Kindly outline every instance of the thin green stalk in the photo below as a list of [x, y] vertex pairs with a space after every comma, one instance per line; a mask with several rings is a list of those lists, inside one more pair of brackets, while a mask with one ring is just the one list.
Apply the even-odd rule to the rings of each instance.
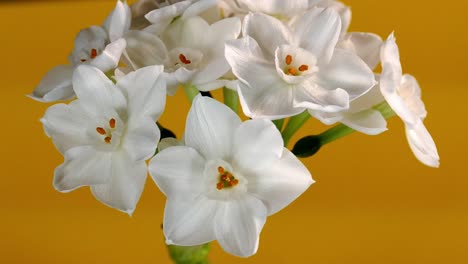
[[307, 111], [304, 111], [304, 112], [298, 115], [291, 117], [282, 133], [282, 136], [284, 141], [284, 145], [287, 146], [289, 142], [292, 137], [306, 122], [311, 116], [310, 115]]
[[199, 93], [199, 91], [196, 87], [196, 86], [189, 84], [183, 84], [182, 86], [188, 100], [189, 100], [191, 104], [193, 100]]
[[355, 130], [349, 127], [342, 124], [340, 124], [327, 130], [319, 135], [320, 142], [321, 146], [325, 145], [343, 137], [355, 132]]
[[238, 113], [239, 103], [239, 98], [237, 92], [228, 88], [224, 87], [223, 90], [224, 99], [224, 103], [236, 113]]
[[272, 121], [274, 123], [278, 130], [279, 131], [281, 132], [284, 124], [285, 119], [280, 119]]

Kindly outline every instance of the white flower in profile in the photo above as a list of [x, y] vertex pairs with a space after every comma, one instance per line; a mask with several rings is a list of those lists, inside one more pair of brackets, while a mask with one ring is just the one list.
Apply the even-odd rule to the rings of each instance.
[[346, 50], [336, 48], [340, 35], [341, 21], [337, 12], [332, 9], [314, 8], [301, 15], [294, 17], [287, 25], [273, 17], [259, 13], [251, 13], [244, 18], [243, 39], [227, 41], [225, 56], [232, 68], [233, 73], [240, 80], [239, 93], [244, 112], [248, 116], [254, 118], [277, 119], [292, 116], [300, 113], [307, 109], [329, 112], [338, 112], [349, 108], [349, 102], [365, 93], [374, 86], [376, 82], [371, 69], [355, 54]]
[[285, 148], [280, 134], [271, 121], [263, 119], [251, 120], [242, 123], [238, 116], [226, 106], [210, 98], [198, 95], [195, 99], [187, 119], [185, 135], [185, 146], [175, 146], [164, 149], [151, 160], [149, 167], [150, 174], [163, 193], [167, 196], [163, 228], [168, 244], [187, 246], [202, 244], [216, 239], [225, 251], [237, 256], [246, 257], [255, 254], [258, 248], [259, 236], [267, 217], [279, 211], [289, 204], [307, 189], [313, 182], [310, 174], [304, 166], [290, 151]]
[[54, 187], [61, 192], [68, 192], [83, 186], [90, 186], [93, 194], [99, 201], [113, 208], [132, 214], [142, 192], [147, 176], [147, 167], [145, 161], [154, 155], [160, 136], [160, 131], [156, 123], [164, 108], [166, 98], [164, 80], [160, 77], [162, 66], [147, 67], [131, 73], [121, 78], [115, 86], [99, 69], [91, 66], [83, 65], [77, 67], [73, 75], [73, 85], [78, 99], [68, 104], [57, 104], [50, 107], [41, 121], [48, 136], [52, 138], [55, 145], [65, 158], [64, 163], [56, 168], [54, 175]]
[[72, 85], [72, 77], [74, 69], [80, 65], [90, 65], [99, 68], [101, 71], [106, 72], [117, 67], [126, 46], [126, 41], [122, 38], [124, 33], [129, 29], [131, 18], [130, 9], [126, 3], [118, 0], [115, 8], [107, 18], [102, 26], [92, 26], [79, 32], [75, 40], [75, 45], [73, 50], [68, 59], [70, 64], [57, 66], [48, 72], [30, 96], [32, 98], [38, 101], [45, 102], [51, 102], [61, 100], [67, 100], [76, 97]]
[[387, 102], [392, 109], [402, 120], [405, 124], [406, 135], [410, 146], [417, 159], [427, 166], [434, 167], [439, 167], [439, 157], [436, 146], [431, 136], [423, 123], [427, 113], [425, 106], [421, 98], [421, 90], [418, 83], [414, 77], [407, 74], [403, 75], [400, 59], [399, 50], [394, 37], [393, 32], [384, 43], [381, 50], [382, 72], [380, 80], [380, 85], [381, 91]]

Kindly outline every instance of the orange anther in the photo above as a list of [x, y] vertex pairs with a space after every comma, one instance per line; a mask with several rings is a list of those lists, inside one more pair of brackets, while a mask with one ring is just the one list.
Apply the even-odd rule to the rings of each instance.
[[218, 190], [222, 190], [224, 188], [224, 184], [222, 183], [217, 183], [217, 188]]
[[297, 73], [296, 69], [292, 67], [293, 68], [290, 68], [286, 71], [291, 75], [297, 75]]
[[179, 54], [179, 60], [184, 64], [189, 64], [192, 62], [186, 58], [184, 54]]
[[287, 55], [285, 59], [286, 64], [289, 65], [292, 63], [292, 56], [291, 55]]
[[299, 67], [299, 71], [303, 72], [308, 70], [309, 66], [308, 68], [308, 65], [302, 65]]
[[99, 134], [103, 135], [107, 134], [106, 133], [105, 129], [101, 127], [97, 127], [96, 130]]
[[111, 129], [115, 128], [116, 122], [116, 121], [113, 117], [111, 120], [110, 118], [109, 124], [110, 128], [113, 128]]
[[97, 57], [97, 50], [95, 49], [91, 49], [90, 58], [93, 59]]
[[235, 186], [240, 182], [236, 179], [234, 179], [231, 183], [230, 181], [231, 185], [231, 186]]
[[104, 140], [107, 144], [110, 144], [111, 142], [111, 137], [107, 136]]
[[82, 62], [86, 62], [88, 60], [84, 59], [79, 60]]
[[224, 168], [220, 166], [219, 168], [218, 166], [218, 173], [221, 175], [223, 175], [225, 172]]

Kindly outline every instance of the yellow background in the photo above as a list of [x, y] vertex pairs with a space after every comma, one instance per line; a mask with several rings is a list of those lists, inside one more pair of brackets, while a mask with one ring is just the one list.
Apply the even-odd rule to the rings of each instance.
[[[401, 122], [396, 119], [389, 123], [389, 131], [377, 137], [355, 134], [325, 147], [317, 156], [304, 160], [317, 182], [301, 197], [283, 211], [269, 218], [262, 234], [258, 254], [248, 259], [239, 259], [226, 254], [215, 243], [211, 255], [213, 264], [246, 263], [311, 263], [322, 264], [355, 263], [400, 263], [417, 264], [440, 263], [459, 264], [468, 263], [468, 227], [467, 122], [468, 44], [466, 2], [459, 0], [451, 1], [395, 0], [389, 1], [349, 0], [353, 13], [352, 30], [375, 32], [385, 37], [394, 29], [401, 49], [404, 70], [415, 75], [420, 82], [429, 114], [426, 123], [437, 144], [441, 158], [441, 169], [431, 169], [420, 164], [413, 156], [406, 142]], [[111, 0], [66, 2], [14, 1], [0, 3], [0, 58], [1, 119], [0, 244], [0, 263], [169, 263], [160, 228], [165, 198], [149, 180], [133, 218], [98, 203], [85, 188], [66, 194], [57, 193], [52, 186], [53, 169], [64, 160], [43, 132], [39, 120], [48, 106], [25, 97], [51, 67], [65, 62], [78, 29], [102, 22], [116, 2]], [[189, 105], [180, 92], [169, 100], [162, 122], [181, 135]], [[302, 135], [321, 132], [324, 127], [312, 119], [302, 131]]]

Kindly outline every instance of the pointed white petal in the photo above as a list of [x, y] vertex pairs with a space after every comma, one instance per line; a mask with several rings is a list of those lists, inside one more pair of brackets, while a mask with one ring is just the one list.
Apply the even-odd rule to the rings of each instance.
[[338, 45], [338, 48], [344, 49], [349, 51], [359, 56], [369, 67], [369, 68], [373, 69], [379, 64], [380, 60], [380, 49], [383, 42], [380, 36], [372, 33], [352, 32], [345, 35]]
[[122, 153], [113, 153], [112, 158], [112, 165], [110, 169], [111, 173], [111, 177], [106, 184], [93, 185], [91, 188], [92, 194], [100, 201], [108, 206], [124, 212], [130, 215], [133, 213], [139, 200], [145, 184], [147, 175], [147, 167], [144, 161], [133, 162], [129, 157]]
[[325, 65], [319, 65], [319, 71], [317, 74], [317, 81], [319, 85], [327, 89], [332, 90], [339, 88], [343, 89], [349, 94], [350, 100], [352, 100], [368, 92], [376, 83], [374, 75], [371, 69], [356, 55], [344, 50], [336, 49], [330, 62]]
[[262, 168], [269, 166], [276, 160], [280, 158], [282, 154], [284, 144], [280, 133], [271, 121], [263, 119], [258, 119], [254, 120], [250, 120], [242, 123], [235, 132], [233, 146], [233, 165], [244, 169], [245, 170], [253, 167]]
[[411, 149], [418, 160], [424, 164], [428, 166], [436, 168], [440, 166], [438, 152], [435, 143], [427, 129], [421, 120], [413, 126], [409, 125], [406, 126], [406, 133], [407, 139]]
[[155, 182], [163, 193], [170, 199], [191, 200], [195, 197], [199, 196], [204, 190], [202, 183], [204, 175], [205, 161], [201, 155], [194, 149], [186, 146], [174, 146], [163, 150], [156, 155], [151, 161], [149, 165], [149, 172]]
[[155, 65], [163, 65], [168, 57], [168, 52], [164, 44], [158, 37], [153, 34], [143, 31], [132, 30], [126, 33], [125, 38], [127, 43], [126, 50], [128, 56], [132, 63], [134, 65], [138, 68]]
[[114, 115], [126, 108], [126, 99], [122, 93], [101, 71], [94, 67], [83, 65], [77, 67], [73, 75], [73, 84], [76, 95], [80, 99], [80, 103], [84, 109], [91, 113], [100, 113], [104, 115]]
[[[91, 26], [91, 27], [81, 30], [77, 35], [75, 39], [74, 46], [73, 50], [69, 57], [69, 59], [72, 65], [75, 66], [85, 63], [85, 64], [89, 64], [93, 59], [94, 55], [99, 54], [104, 50], [106, 45], [109, 41], [107, 32], [102, 27], [96, 26]], [[96, 54], [92, 55], [94, 49]]]
[[229, 108], [213, 99], [199, 95], [194, 100], [187, 118], [185, 139], [186, 145], [195, 148], [206, 159], [227, 159], [231, 153], [231, 144], [234, 132], [241, 123], [239, 117]]
[[270, 16], [260, 13], [251, 13], [244, 18], [242, 33], [243, 31], [243, 38], [248, 36], [254, 39], [258, 44], [262, 50], [266, 52], [265, 56], [270, 59], [274, 59], [275, 51], [280, 45], [291, 43], [291, 34], [288, 28], [280, 21]]
[[60, 65], [50, 70], [43, 78], [39, 84], [35, 89], [29, 96], [31, 98], [41, 102], [51, 102], [61, 100], [65, 100], [72, 99], [75, 95], [73, 91], [72, 82], [73, 66], [69, 65]]
[[[359, 97], [355, 99], [351, 102], [349, 112], [354, 113], [369, 109], [385, 101], [385, 99], [380, 91], [380, 88], [378, 84], [373, 87], [366, 93]], [[376, 76], [377, 79], [380, 76]]]
[[314, 117], [316, 118], [324, 124], [328, 125], [332, 125], [339, 121], [343, 119], [344, 112], [334, 112], [336, 113], [325, 112], [314, 110], [308, 110], [309, 114]]
[[245, 6], [249, 11], [256, 12], [260, 12], [273, 15], [278, 15], [283, 14], [285, 15], [297, 13], [307, 9], [308, 5], [308, 0], [296, 0], [292, 1], [276, 0], [238, 0], [239, 4]]
[[165, 81], [162, 76], [163, 68], [162, 66], [149, 66], [130, 73], [118, 80], [117, 85], [126, 97], [128, 101], [128, 106], [129, 118], [139, 118], [143, 116], [148, 116], [152, 118], [155, 123], [157, 121], [164, 110], [166, 99], [166, 92]]
[[124, 36], [125, 32], [129, 30], [131, 22], [131, 10], [127, 3], [122, 1], [118, 0], [115, 8], [106, 20], [103, 26], [108, 32], [110, 41], [112, 42]]
[[[184, 146], [184, 142], [180, 141], [175, 138], [162, 138], [158, 144], [158, 151], [160, 152], [165, 149], [172, 147], [179, 146]], [[151, 168], [150, 171], [151, 173]]]
[[156, 124], [155, 120], [148, 116], [142, 116], [138, 117], [135, 117], [128, 121], [127, 126], [127, 131], [125, 135], [125, 139], [122, 144], [122, 148], [126, 151], [131, 159], [135, 161], [143, 161], [148, 159], [153, 156], [156, 150], [158, 143], [160, 139], [160, 130]]
[[89, 121], [89, 117], [81, 107], [78, 101], [73, 101], [70, 105], [58, 104], [52, 106], [48, 108], [44, 116], [41, 120], [47, 135], [52, 138], [54, 144], [63, 155], [68, 149], [79, 146], [92, 144], [87, 132]]
[[91, 65], [100, 69], [101, 71], [106, 72], [110, 70], [115, 69], [118, 65], [123, 52], [125, 51], [126, 43], [125, 39], [122, 38], [110, 43], [106, 46], [102, 53], [92, 60], [90, 64]]
[[405, 98], [406, 103], [409, 109], [418, 117], [422, 120], [426, 118], [427, 114], [424, 103], [421, 99], [421, 90], [418, 82], [413, 76], [408, 74], [404, 74], [402, 78], [402, 82], [399, 91], [399, 95], [403, 98]]
[[92, 146], [79, 146], [68, 150], [65, 154], [65, 161], [63, 164], [56, 168], [54, 175], [54, 185], [55, 189], [61, 192], [68, 192], [80, 187], [98, 184], [104, 184], [110, 180], [111, 174], [112, 154], [108, 152], [102, 152], [96, 151]]
[[191, 5], [191, 1], [181, 1], [174, 4], [154, 10], [145, 15], [146, 19], [152, 23], [153, 24], [162, 24], [169, 25], [169, 24], [173, 19], [174, 18], [180, 15]]
[[215, 215], [218, 209], [217, 202], [218, 201], [210, 200], [203, 196], [198, 197], [190, 200], [174, 200], [169, 198], [166, 202], [163, 227], [166, 238], [166, 243], [183, 246], [191, 246], [203, 244], [211, 241], [215, 239], [214, 228]]
[[249, 257], [257, 252], [259, 241], [259, 237], [267, 216], [267, 210], [264, 204], [257, 198], [247, 195], [241, 199], [223, 202], [216, 211], [214, 230], [216, 238], [223, 249], [227, 252], [236, 256], [243, 257]]
[[272, 215], [281, 210], [300, 196], [314, 181], [306, 167], [288, 150], [284, 148], [281, 159], [280, 159], [272, 163], [271, 166], [255, 172], [248, 178], [249, 183], [248, 188], [248, 192], [260, 199], [266, 206], [268, 211], [268, 215]]
[[321, 8], [313, 8], [300, 16], [292, 19], [291, 26], [294, 31], [295, 42], [303, 48], [308, 50], [316, 56], [319, 61], [326, 63], [330, 60], [340, 35], [341, 25], [341, 21], [337, 12], [330, 8], [325, 9]]
[[347, 126], [355, 130], [368, 135], [376, 135], [385, 132], [387, 129], [387, 123], [385, 119], [380, 112], [375, 110], [370, 109], [359, 112], [345, 115], [341, 122]]

